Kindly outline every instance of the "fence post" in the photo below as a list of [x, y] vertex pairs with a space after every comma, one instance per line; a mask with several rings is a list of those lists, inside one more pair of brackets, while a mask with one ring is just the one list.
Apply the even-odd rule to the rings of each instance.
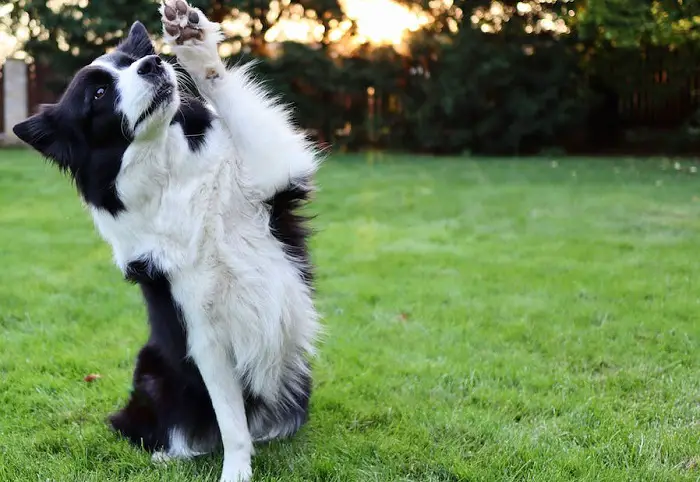
[[12, 144], [19, 143], [19, 140], [12, 131], [13, 126], [27, 118], [28, 114], [28, 66], [23, 60], [11, 59], [7, 59], [4, 65], [3, 85], [4, 111], [2, 114], [4, 118], [5, 143]]

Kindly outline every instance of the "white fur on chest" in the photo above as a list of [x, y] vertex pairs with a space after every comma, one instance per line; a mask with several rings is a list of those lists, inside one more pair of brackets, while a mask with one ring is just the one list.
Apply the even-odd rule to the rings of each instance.
[[[215, 128], [208, 134], [216, 137], [200, 153], [188, 153], [186, 144], [161, 150], [132, 145], [117, 180], [117, 190], [127, 210], [115, 216], [93, 208], [92, 213], [99, 231], [112, 247], [116, 263], [124, 273], [131, 261], [146, 259], [168, 275], [173, 297], [182, 310], [189, 335], [187, 344], [205, 346], [215, 343], [227, 346], [236, 372], [245, 377], [255, 374], [248, 382], [256, 393], [273, 400], [281, 386], [280, 379], [290, 364], [298, 363], [298, 352], [313, 352], [312, 344], [317, 331], [316, 316], [308, 287], [301, 278], [299, 267], [286, 255], [282, 245], [272, 234], [269, 227], [269, 212], [256, 189], [247, 187], [246, 174], [241, 171], [224, 136]], [[171, 137], [182, 136], [177, 126], [171, 128]]]
[[227, 175], [229, 183], [226, 196], [244, 197], [235, 184], [235, 175], [229, 172], [234, 165], [224, 161], [222, 153], [210, 150], [197, 154], [190, 153], [179, 126], [172, 126], [166, 139], [131, 145], [125, 154], [116, 185], [120, 200], [125, 206], [125, 210], [114, 216], [102, 210], [92, 208], [93, 219], [101, 235], [112, 246], [115, 262], [124, 272], [129, 262], [147, 258], [163, 271], [170, 272], [195, 264], [199, 255], [207, 217], [212, 215], [212, 207], [232, 200], [220, 198], [222, 193], [217, 189], [217, 175]]

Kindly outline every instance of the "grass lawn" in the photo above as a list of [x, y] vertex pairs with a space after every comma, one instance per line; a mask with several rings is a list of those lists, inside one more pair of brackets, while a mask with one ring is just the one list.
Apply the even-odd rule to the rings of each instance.
[[[318, 301], [329, 333], [317, 359], [311, 421], [294, 440], [259, 448], [253, 465], [256, 481], [608, 481], [697, 480], [700, 476], [700, 174], [686, 162], [677, 170], [665, 160], [490, 160], [395, 157], [378, 155], [333, 157], [321, 171], [313, 254], [318, 267]], [[99, 239], [70, 184], [28, 150], [0, 153], [0, 481], [116, 481], [151, 482], [218, 481], [221, 454], [161, 467], [111, 433], [102, 421], [127, 398], [134, 358], [146, 336], [145, 312], [137, 288], [122, 281], [107, 245]], [[102, 375], [93, 383], [82, 381], [90, 372]]]

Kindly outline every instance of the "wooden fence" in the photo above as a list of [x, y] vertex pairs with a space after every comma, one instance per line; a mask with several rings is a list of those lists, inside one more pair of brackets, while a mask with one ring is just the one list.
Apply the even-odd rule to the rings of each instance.
[[700, 74], [696, 73], [693, 75], [681, 80], [681, 85], [670, 91], [664, 89], [669, 81], [667, 70], [654, 73], [655, 85], [636, 89], [630, 93], [623, 94], [619, 99], [618, 110], [622, 127], [629, 128], [644, 127], [654, 129], [671, 129], [677, 127], [687, 120], [700, 109]]
[[27, 66], [28, 76], [28, 112], [31, 114], [35, 113], [41, 104], [52, 103], [57, 102], [61, 95], [56, 93], [49, 87], [51, 78], [52, 70], [49, 65], [41, 64], [31, 64]]
[[700, 107], [700, 50], [692, 47], [682, 50], [672, 50], [664, 48], [649, 48], [642, 50], [616, 50], [599, 53], [600, 62], [595, 65], [600, 83], [606, 87], [602, 90], [608, 95], [612, 95], [617, 101], [617, 120], [623, 129], [645, 128], [665, 130], [676, 128], [689, 119]]

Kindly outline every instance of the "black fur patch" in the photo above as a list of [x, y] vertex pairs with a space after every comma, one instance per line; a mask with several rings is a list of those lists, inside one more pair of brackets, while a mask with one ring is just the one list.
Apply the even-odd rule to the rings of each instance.
[[149, 55], [155, 55], [156, 52], [145, 27], [141, 22], [137, 21], [132, 24], [128, 37], [117, 47], [118, 51], [125, 53], [134, 58], [139, 59]]
[[[122, 156], [133, 139], [122, 130], [123, 117], [115, 111], [118, 95], [113, 75], [98, 67], [89, 66], [81, 70], [74, 78], [58, 104], [44, 106], [41, 112], [14, 126], [13, 130], [18, 137], [29, 144], [58, 166], [61, 170], [70, 174], [79, 192], [87, 203], [106, 210], [114, 215], [125, 209], [116, 192], [115, 179], [120, 169]], [[105, 89], [104, 95], [95, 100], [95, 94], [99, 88]]]
[[[171, 429], [176, 427], [184, 433], [192, 443], [200, 446], [217, 444], [220, 438], [214, 412], [207, 392], [202, 382], [198, 383], [182, 376], [182, 372], [162, 352], [162, 348], [150, 341], [139, 353], [133, 379], [133, 388], [129, 402], [122, 410], [110, 416], [112, 427], [132, 443], [150, 451], [169, 448], [169, 434]], [[188, 370], [196, 370], [193, 364]]]
[[270, 403], [246, 391], [245, 403], [248, 422], [253, 440], [260, 442], [265, 442], [273, 439], [289, 437], [293, 435], [307, 422], [310, 396], [312, 388], [311, 377], [307, 374], [298, 374], [289, 369], [289, 377], [283, 390], [286, 396], [282, 397], [274, 403]]
[[202, 102], [194, 98], [188, 98], [181, 103], [180, 107], [172, 122], [180, 125], [186, 137], [190, 151], [196, 152], [202, 147], [206, 139], [206, 134], [212, 124], [213, 116], [210, 110], [206, 108]]
[[168, 448], [168, 435], [171, 428], [178, 427], [195, 443], [215, 443], [219, 438], [215, 414], [207, 391], [198, 369], [187, 355], [187, 336], [181, 313], [171, 295], [170, 283], [165, 275], [152, 265], [147, 257], [129, 264], [126, 271], [126, 278], [140, 285], [147, 306], [150, 328], [149, 340], [139, 353], [133, 377], [133, 388], [130, 400], [122, 410], [110, 417], [113, 428], [135, 444], [150, 450]]
[[[105, 210], [115, 216], [125, 208], [116, 191], [115, 180], [120, 170], [123, 154], [134, 139], [123, 129], [124, 117], [116, 111], [118, 96], [116, 82], [113, 74], [97, 66], [87, 66], [77, 73], [57, 104], [45, 106], [41, 112], [14, 126], [13, 130], [18, 137], [41, 153], [58, 166], [61, 170], [70, 174], [86, 203]], [[105, 59], [120, 67], [124, 67], [145, 56], [156, 53], [144, 25], [136, 21], [132, 26], [128, 37]], [[98, 98], [94, 98], [98, 88], [105, 88], [105, 94]]]
[[302, 276], [307, 285], [311, 286], [313, 276], [307, 243], [307, 239], [311, 232], [308, 226], [309, 217], [302, 215], [299, 211], [311, 195], [311, 189], [305, 187], [306, 179], [300, 182], [294, 183], [286, 189], [279, 192], [266, 202], [271, 209], [270, 220], [270, 230], [277, 240], [283, 244], [286, 252], [300, 263]]
[[[153, 283], [158, 284], [163, 283], [163, 284], [167, 283], [167, 280], [159, 270], [156, 270], [152, 262], [149, 258], [143, 258], [130, 262], [127, 266], [125, 273], [125, 279], [130, 282], [135, 283], [139, 283], [142, 285]], [[169, 287], [163, 287], [169, 290]]]
[[114, 52], [105, 55], [101, 57], [101, 59], [115, 66], [120, 69], [127, 68], [139, 59], [120, 50], [115, 50]]

